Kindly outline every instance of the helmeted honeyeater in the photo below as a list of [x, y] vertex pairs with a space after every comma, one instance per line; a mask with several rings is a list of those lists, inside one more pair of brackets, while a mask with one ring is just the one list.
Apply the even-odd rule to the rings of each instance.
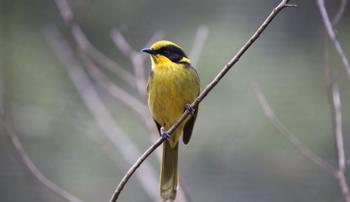
[[148, 53], [151, 57], [152, 67], [147, 87], [148, 99], [148, 105], [153, 118], [159, 130], [161, 135], [173, 125], [183, 113], [185, 109], [192, 110], [192, 116], [188, 117], [175, 131], [169, 139], [163, 143], [163, 151], [161, 167], [160, 182], [160, 194], [163, 200], [174, 200], [176, 196], [179, 175], [178, 174], [178, 156], [179, 140], [182, 134], [185, 145], [189, 142], [198, 111], [198, 109], [187, 109], [190, 105], [198, 95], [200, 90], [200, 83], [198, 75], [182, 48], [173, 42], [163, 40], [154, 43], [150, 48], [143, 49], [142, 51]]

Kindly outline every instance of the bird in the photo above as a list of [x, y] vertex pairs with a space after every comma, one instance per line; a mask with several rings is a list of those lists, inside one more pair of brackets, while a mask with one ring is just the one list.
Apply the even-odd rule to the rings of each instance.
[[[154, 43], [148, 48], [140, 50], [150, 55], [151, 61], [151, 69], [147, 85], [148, 107], [161, 136], [167, 140], [163, 142], [163, 147], [160, 177], [160, 195], [163, 201], [173, 201], [176, 197], [179, 179], [178, 162], [179, 141], [182, 135], [183, 143], [187, 145], [190, 140], [192, 132], [198, 112], [198, 107], [195, 109], [191, 107], [190, 103], [192, 103], [199, 94], [200, 90], [200, 80], [196, 70], [191, 64], [190, 60], [180, 46], [170, 41], [162, 40]], [[166, 132], [178, 119], [184, 112], [187, 109], [191, 114], [170, 136]]]

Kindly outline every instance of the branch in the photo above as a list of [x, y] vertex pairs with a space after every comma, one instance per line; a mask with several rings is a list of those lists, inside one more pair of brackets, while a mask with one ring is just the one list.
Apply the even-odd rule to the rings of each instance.
[[6, 123], [5, 117], [3, 116], [2, 115], [0, 123], [6, 130], [9, 135], [14, 146], [16, 150], [19, 154], [23, 161], [25, 165], [28, 169], [33, 175], [36, 178], [46, 187], [50, 190], [63, 198], [68, 201], [73, 202], [83, 202], [82, 200], [60, 187], [45, 176], [36, 166], [29, 156], [25, 151], [22, 144], [19, 139], [15, 129], [14, 128], [11, 123]]
[[[345, 153], [343, 137], [342, 128], [342, 120], [341, 103], [339, 91], [338, 87], [335, 82], [333, 78], [333, 74], [329, 62], [329, 52], [328, 47], [326, 42], [325, 51], [325, 76], [328, 96], [331, 109], [332, 118], [333, 132], [335, 138], [337, 159], [338, 164], [336, 172], [336, 176], [344, 198], [344, 201], [350, 202], [350, 198], [349, 187], [346, 180], [345, 173], [345, 159], [346, 161]], [[328, 40], [325, 41], [328, 42]]]
[[[206, 87], [194, 101], [191, 105], [192, 108], [196, 108], [199, 104], [218, 83], [233, 66], [238, 62], [241, 57], [248, 49], [259, 37], [261, 34], [281, 10], [287, 7], [294, 7], [295, 5], [288, 4], [289, 0], [282, 0], [279, 5], [274, 8], [270, 14], [260, 26], [256, 31], [242, 47], [233, 57], [223, 68], [217, 75]], [[128, 181], [136, 170], [151, 153], [162, 144], [166, 140], [159, 138], [152, 146], [145, 151], [143, 155], [139, 157], [139, 158], [128, 171], [122, 179], [113, 194], [110, 200], [112, 202], [117, 201], [119, 195]], [[170, 135], [174, 132], [179, 125], [191, 114], [187, 109], [179, 118], [175, 124], [166, 132]]]
[[329, 37], [333, 43], [337, 52], [340, 57], [343, 64], [346, 70], [347, 74], [350, 80], [350, 65], [348, 60], [342, 47], [337, 39], [336, 34], [326, 9], [324, 0], [317, 0], [318, 7], [322, 17], [323, 21], [324, 24]]
[[141, 117], [144, 124], [151, 133], [152, 134], [157, 134], [152, 136], [152, 140], [154, 140], [154, 137], [158, 137], [158, 131], [155, 125], [146, 105], [137, 98], [133, 96], [121, 88], [117, 85], [116, 85], [105, 75], [99, 69], [91, 60], [82, 54], [81, 55], [82, 61], [83, 61], [88, 73], [97, 83], [99, 85], [110, 95], [115, 99], [137, 113]]
[[254, 89], [256, 95], [261, 107], [263, 110], [266, 116], [271, 122], [275, 128], [279, 130], [284, 137], [286, 137], [289, 142], [299, 151], [300, 151], [303, 156], [323, 169], [329, 174], [333, 176], [336, 176], [336, 169], [331, 165], [324, 160], [319, 156], [313, 152], [301, 142], [300, 141], [293, 133], [289, 131], [277, 117], [271, 108], [265, 96], [261, 90], [256, 83], [253, 83], [252, 85]]
[[[103, 103], [91, 82], [80, 64], [76, 59], [74, 55], [74, 51], [70, 48], [68, 44], [58, 32], [53, 30], [47, 30], [46, 36], [51, 47], [59, 60], [64, 65], [71, 80], [81, 97], [84, 103], [94, 117], [98, 125], [112, 144], [117, 148], [127, 162], [131, 164], [133, 160], [137, 158], [140, 154], [137, 148], [124, 132], [119, 125], [117, 125], [109, 111]], [[152, 199], [154, 201], [159, 201], [159, 195], [152, 187], [157, 186], [158, 180], [154, 170], [150, 164], [145, 164], [143, 168], [144, 172], [138, 174], [138, 179], [146, 192]]]
[[332, 110], [333, 124], [334, 132], [336, 143], [337, 155], [338, 167], [337, 176], [342, 193], [346, 202], [350, 202], [350, 197], [349, 188], [346, 180], [345, 173], [345, 158], [344, 145], [342, 129], [342, 122], [341, 103], [338, 86], [334, 84], [332, 84], [331, 92], [332, 96]]
[[143, 98], [146, 97], [146, 85], [145, 70], [144, 61], [146, 57], [138, 51], [134, 50], [129, 43], [122, 34], [122, 33], [117, 30], [112, 30], [111, 35], [112, 39], [115, 44], [123, 54], [127, 57], [128, 57], [132, 64], [134, 71], [135, 78], [136, 82], [136, 86], [139, 93]]
[[343, 16], [345, 12], [345, 9], [348, 3], [348, 0], [341, 0], [338, 11], [332, 22], [333, 25], [335, 25], [340, 21]]
[[196, 67], [202, 50], [207, 38], [208, 34], [208, 27], [204, 25], [203, 25], [198, 28], [198, 29], [195, 36], [191, 51], [190, 52], [189, 57], [191, 60], [191, 64], [195, 67]]
[[112, 96], [117, 100], [140, 115], [143, 119], [149, 119], [150, 117], [148, 114], [148, 110], [144, 103], [140, 102], [136, 97], [127, 92], [123, 89], [116, 85], [111, 81], [109, 79], [84, 53], [80, 54], [89, 75]]
[[133, 77], [130, 72], [126, 71], [123, 67], [102, 53], [96, 48], [92, 44], [81, 29], [81, 27], [76, 23], [74, 18], [74, 14], [67, 1], [68, 0], [55, 0], [56, 5], [60, 13], [63, 20], [70, 30], [74, 39], [79, 47], [84, 50], [87, 55], [88, 55], [95, 61], [106, 68], [110, 71], [117, 75], [123, 80], [131, 86], [135, 88], [135, 83]]

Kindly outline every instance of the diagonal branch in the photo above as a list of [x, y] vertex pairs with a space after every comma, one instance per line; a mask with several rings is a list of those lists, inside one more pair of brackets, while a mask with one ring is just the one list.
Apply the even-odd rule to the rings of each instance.
[[135, 78], [136, 82], [136, 86], [139, 93], [143, 98], [146, 96], [146, 84], [145, 71], [145, 67], [144, 62], [146, 57], [138, 51], [135, 51], [131, 46], [122, 33], [117, 30], [113, 30], [111, 34], [112, 39], [115, 44], [124, 55], [129, 58], [132, 64], [134, 71]]
[[99, 85], [110, 95], [115, 99], [137, 113], [142, 119], [143, 123], [152, 134], [156, 134], [151, 136], [154, 141], [154, 137], [158, 137], [158, 131], [156, 128], [152, 118], [147, 108], [146, 104], [140, 101], [134, 96], [133, 96], [117, 85], [116, 85], [104, 74], [100, 70], [90, 59], [83, 54], [80, 54], [83, 62], [89, 74], [97, 83]]
[[[259, 37], [267, 27], [270, 23], [277, 15], [281, 10], [287, 7], [295, 7], [295, 5], [288, 4], [290, 0], [282, 0], [272, 11], [269, 15], [256, 31], [242, 47], [233, 57], [222, 69], [217, 75], [206, 87], [194, 101], [191, 105], [192, 108], [197, 108], [198, 105], [219, 82], [234, 65], [238, 62], [241, 57], [248, 49]], [[144, 152], [128, 171], [119, 184], [113, 194], [110, 200], [112, 202], [117, 201], [119, 195], [130, 178], [137, 169], [151, 153], [163, 143], [166, 139], [159, 138], [153, 145]], [[187, 109], [179, 118], [177, 122], [166, 132], [170, 135], [174, 132], [179, 125], [191, 114]]]
[[350, 67], [349, 60], [348, 60], [344, 51], [336, 36], [336, 34], [330, 19], [328, 13], [326, 9], [324, 0], [317, 0], [318, 7], [322, 17], [327, 33], [340, 57], [343, 64], [346, 70], [347, 74], [350, 80]]
[[6, 130], [9, 135], [14, 146], [16, 150], [19, 154], [28, 170], [46, 187], [53, 192], [70, 202], [83, 202], [82, 200], [63, 189], [49, 179], [39, 170], [31, 159], [25, 151], [21, 142], [18, 137], [17, 133], [13, 125], [9, 123], [5, 119], [5, 117], [1, 117], [0, 125], [2, 125]]
[[286, 137], [289, 142], [299, 151], [300, 151], [303, 156], [323, 169], [328, 173], [333, 176], [336, 176], [336, 169], [331, 165], [324, 160], [318, 155], [316, 154], [307, 147], [290, 131], [289, 131], [277, 117], [271, 108], [265, 96], [261, 90], [256, 83], [253, 83], [252, 85], [255, 91], [255, 93], [260, 104], [266, 116], [272, 123], [275, 128], [279, 130], [284, 137]]
[[111, 95], [117, 100], [129, 108], [133, 110], [137, 113], [145, 120], [150, 118], [149, 113], [148, 115], [148, 110], [144, 103], [140, 102], [136, 97], [127, 92], [123, 89], [117, 85], [116, 85], [111, 81], [109, 79], [93, 62], [90, 58], [88, 58], [85, 54], [81, 53], [81, 57], [85, 67], [86, 67], [87, 71], [91, 77]]
[[65, 24], [69, 27], [73, 37], [79, 47], [85, 51], [85, 53], [95, 61], [117, 75], [123, 80], [131, 86], [135, 87], [134, 79], [130, 72], [126, 71], [123, 67], [105, 55], [96, 48], [93, 45], [88, 39], [84, 33], [81, 28], [75, 21], [74, 14], [70, 6], [66, 0], [55, 0], [56, 5], [58, 9]]

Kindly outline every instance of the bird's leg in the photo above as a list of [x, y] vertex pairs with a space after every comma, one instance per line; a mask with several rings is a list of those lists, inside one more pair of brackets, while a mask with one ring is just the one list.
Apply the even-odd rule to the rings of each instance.
[[190, 112], [193, 117], [197, 116], [195, 114], [195, 109], [190, 105], [192, 104], [185, 104], [185, 109]]
[[160, 130], [160, 134], [162, 138], [162, 139], [167, 140], [169, 140], [170, 136], [168, 132], [167, 134], [167, 131], [163, 128], [165, 127], [161, 127]]

